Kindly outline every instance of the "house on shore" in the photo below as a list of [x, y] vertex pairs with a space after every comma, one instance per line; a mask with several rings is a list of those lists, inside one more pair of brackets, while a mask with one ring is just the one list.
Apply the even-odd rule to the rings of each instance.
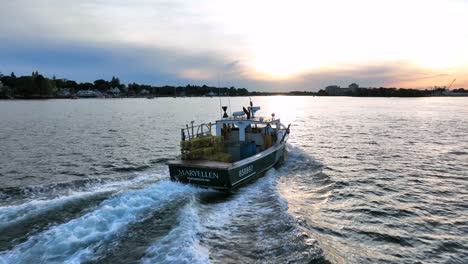
[[139, 93], [139, 95], [144, 96], [148, 95], [151, 93], [146, 89], [142, 89]]
[[58, 90], [57, 95], [59, 97], [71, 97], [72, 95], [71, 89], [69, 88], [62, 88]]
[[117, 87], [113, 87], [115, 88], [111, 88], [107, 91], [107, 95], [108, 94], [112, 96], [119, 96], [121, 92], [121, 90]]
[[210, 97], [216, 96], [216, 94], [212, 91], [206, 94], [205, 95], [205, 96]]
[[102, 93], [96, 90], [81, 90], [76, 93], [76, 96], [81, 97], [87, 98], [91, 98], [102, 97], [103, 95]]

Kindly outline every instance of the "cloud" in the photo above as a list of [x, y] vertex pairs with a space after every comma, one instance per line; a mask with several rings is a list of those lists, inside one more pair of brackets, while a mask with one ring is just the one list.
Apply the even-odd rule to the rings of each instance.
[[80, 1], [58, 0], [17, 0], [3, 2], [0, 14], [0, 35], [7, 37], [0, 45], [0, 71], [22, 71], [26, 74], [34, 70], [45, 71], [90, 81], [97, 76], [114, 74], [129, 82], [150, 82], [154, 84], [182, 84], [190, 83], [246, 87], [252, 90], [269, 89], [273, 90], [312, 89], [316, 90], [326, 85], [337, 83], [343, 85], [353, 82], [374, 86], [386, 85], [424, 87], [443, 82], [444, 78], [458, 78], [457, 83], [468, 86], [468, 79], [463, 79], [468, 68], [468, 38], [462, 26], [468, 23], [467, 2], [434, 0], [409, 2], [400, 0], [375, 2], [367, 0], [349, 1], [294, 1], [290, 2], [254, 1], [214, 1], [210, 0], [190, 1], [175, 0], [169, 1], [139, 0], [132, 1], [114, 0], [84, 0]]
[[[123, 82], [143, 82], [158, 85], [172, 84], [177, 85], [185, 85], [189, 83], [199, 83], [215, 85], [211, 73], [217, 73], [216, 69], [222, 69], [223, 61], [218, 61], [216, 56], [208, 54], [183, 54], [178, 51], [153, 47], [118, 45], [108, 45], [104, 47], [97, 45], [86, 45], [82, 43], [56, 42], [48, 42], [34, 43], [24, 40], [16, 42], [6, 42], [0, 43], [0, 48], [2, 52], [0, 63], [0, 71], [5, 72], [13, 71], [28, 74], [32, 71], [37, 70], [49, 76], [55, 75], [59, 77], [74, 79], [81, 81], [92, 81], [98, 78], [105, 78], [109, 79], [113, 76], [119, 76]], [[202, 75], [203, 70], [211, 75], [196, 76], [195, 71]], [[18, 50], [18, 45], [22, 46]]]
[[[198, 81], [213, 82], [219, 74], [228, 79], [238, 62], [234, 63], [235, 59], [223, 41], [236, 45], [235, 39], [215, 34], [210, 24], [204, 21], [203, 14], [181, 1], [153, 1], [141, 0], [129, 2], [125, 1], [63, 1], [55, 0], [33, 1], [19, 0], [5, 3], [0, 18], [0, 35], [11, 36], [10, 40], [2, 43], [0, 66], [7, 72], [9, 67], [17, 64], [17, 69], [29, 68], [26, 73], [35, 69], [68, 73], [71, 79], [76, 75], [76, 71], [90, 70], [94, 71], [119, 73], [123, 75], [132, 75], [122, 71], [136, 69], [145, 75], [167, 76], [157, 82], [168, 81], [167, 84]], [[90, 73], [90, 78], [100, 74]], [[129, 67], [122, 67], [122, 62]]]

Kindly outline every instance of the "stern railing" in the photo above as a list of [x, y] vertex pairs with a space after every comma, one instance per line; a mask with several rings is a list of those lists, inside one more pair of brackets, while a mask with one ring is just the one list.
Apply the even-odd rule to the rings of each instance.
[[212, 130], [213, 124], [211, 123], [198, 125], [194, 126], [194, 121], [191, 121], [190, 127], [187, 123], [186, 128], [181, 129], [181, 141], [190, 140], [197, 137], [207, 136], [211, 136], [212, 134]]

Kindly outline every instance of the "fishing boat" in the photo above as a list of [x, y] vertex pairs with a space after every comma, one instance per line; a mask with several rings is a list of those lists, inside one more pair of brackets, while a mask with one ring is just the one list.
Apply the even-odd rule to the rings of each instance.
[[213, 123], [203, 124], [195, 126], [193, 121], [181, 130], [181, 159], [168, 161], [171, 180], [194, 185], [199, 187], [215, 189], [225, 191], [231, 191], [248, 182], [263, 175], [266, 171], [282, 161], [285, 155], [285, 146], [289, 135], [290, 124], [286, 127], [273, 113], [269, 118], [255, 116], [256, 112], [261, 108], [257, 106], [253, 106], [251, 101], [248, 108], [243, 107], [243, 111], [232, 112], [231, 116], [227, 114], [227, 106], [223, 106], [224, 113], [221, 118]]

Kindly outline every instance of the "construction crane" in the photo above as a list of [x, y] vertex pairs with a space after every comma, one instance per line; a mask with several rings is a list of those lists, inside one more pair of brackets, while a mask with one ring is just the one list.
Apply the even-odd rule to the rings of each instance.
[[453, 80], [450, 84], [446, 89], [448, 90], [446, 91], [449, 91], [451, 87], [454, 83], [456, 80], [457, 79], [453, 79]]

